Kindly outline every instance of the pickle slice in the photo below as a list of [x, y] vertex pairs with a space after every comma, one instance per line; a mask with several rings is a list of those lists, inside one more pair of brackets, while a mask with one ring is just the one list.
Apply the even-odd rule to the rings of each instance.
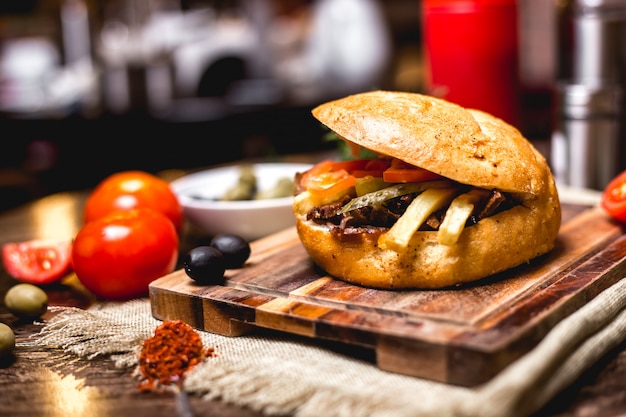
[[451, 182], [447, 180], [438, 180], [434, 181], [427, 181], [416, 183], [405, 183], [397, 184], [354, 198], [341, 209], [340, 215], [366, 206], [379, 207], [386, 201], [403, 195], [423, 192], [428, 189], [448, 188], [452, 186]]

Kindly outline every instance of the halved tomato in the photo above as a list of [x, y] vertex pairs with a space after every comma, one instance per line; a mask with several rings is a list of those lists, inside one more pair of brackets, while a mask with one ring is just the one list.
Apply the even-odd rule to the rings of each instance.
[[31, 240], [22, 242], [4, 244], [2, 249], [3, 261], [4, 266], [7, 272], [16, 279], [25, 282], [37, 285], [51, 284], [60, 280], [71, 271], [71, 241], [43, 240]]

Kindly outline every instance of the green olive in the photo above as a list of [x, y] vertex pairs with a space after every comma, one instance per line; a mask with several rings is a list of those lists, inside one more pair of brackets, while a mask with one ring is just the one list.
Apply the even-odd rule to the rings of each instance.
[[4, 323], [0, 323], [0, 358], [4, 358], [4, 357], [9, 355], [13, 352], [15, 345], [15, 337], [14, 333], [10, 327]]
[[294, 195], [294, 180], [288, 177], [284, 177], [279, 179], [275, 185], [271, 188], [257, 192], [254, 198], [258, 200], [259, 199], [269, 199], [287, 197]]
[[224, 201], [230, 201], [251, 200], [255, 195], [257, 188], [257, 178], [256, 178], [253, 166], [249, 165], [242, 165], [240, 168], [240, 173], [238, 182], [224, 192], [220, 199]]
[[16, 316], [22, 318], [36, 318], [42, 315], [47, 311], [48, 301], [48, 296], [42, 289], [34, 285], [26, 283], [21, 283], [10, 288], [7, 292], [4, 299], [7, 309]]

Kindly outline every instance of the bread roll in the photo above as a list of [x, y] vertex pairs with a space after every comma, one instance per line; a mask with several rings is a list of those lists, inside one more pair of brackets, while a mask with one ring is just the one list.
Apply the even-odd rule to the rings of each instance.
[[400, 92], [374, 91], [350, 96], [320, 105], [311, 111], [316, 118], [343, 139], [373, 151], [384, 157], [392, 157], [433, 172], [462, 185], [507, 193], [515, 205], [464, 228], [454, 245], [439, 244], [436, 230], [419, 230], [412, 235], [405, 249], [399, 251], [381, 247], [379, 238], [390, 230], [381, 227], [364, 228], [359, 232], [346, 233], [339, 228], [307, 219], [308, 209], [318, 202], [306, 201], [307, 194], [297, 197], [294, 206], [297, 230], [303, 245], [314, 262], [334, 277], [359, 285], [384, 289], [415, 288], [441, 288], [474, 281], [519, 265], [548, 252], [554, 247], [560, 224], [561, 208], [553, 177], [546, 160], [518, 130], [498, 118], [477, 110], [466, 109], [443, 100], [424, 95]]

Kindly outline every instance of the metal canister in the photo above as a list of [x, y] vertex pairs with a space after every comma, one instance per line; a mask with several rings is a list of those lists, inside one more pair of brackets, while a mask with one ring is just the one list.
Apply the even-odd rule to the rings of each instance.
[[626, 168], [626, 152], [623, 117], [624, 111], [624, 100], [623, 93], [625, 76], [623, 63], [625, 42], [626, 0], [577, 0], [574, 4], [572, 20], [573, 36], [571, 79], [559, 86], [557, 94], [557, 118], [552, 138], [551, 163], [557, 182], [572, 186], [602, 190], [614, 176]]
[[621, 139], [622, 95], [621, 85], [591, 87], [583, 84], [565, 84], [559, 89], [557, 103], [560, 113], [552, 139], [552, 167], [557, 182], [575, 187], [597, 189], [603, 189], [608, 183], [622, 168], [625, 155]]

